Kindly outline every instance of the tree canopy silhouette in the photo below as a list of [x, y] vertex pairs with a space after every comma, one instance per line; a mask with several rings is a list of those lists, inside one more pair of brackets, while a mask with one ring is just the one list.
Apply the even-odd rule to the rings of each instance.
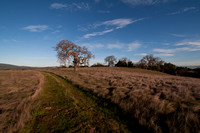
[[108, 62], [108, 66], [114, 66], [114, 65], [117, 60], [112, 54], [111, 56], [107, 56], [104, 60], [107, 64]]
[[165, 64], [163, 63], [165, 62], [160, 59], [161, 58], [155, 57], [151, 54], [152, 55], [147, 55], [145, 56], [139, 61], [138, 66], [142, 68], [155, 69], [155, 67]]
[[77, 68], [80, 65], [89, 65], [89, 60], [93, 57], [94, 57], [90, 51], [89, 52], [87, 48], [83, 46], [83, 47], [76, 45], [72, 42], [68, 40], [61, 40], [56, 46], [55, 48], [54, 46], [55, 51], [57, 51], [57, 55], [58, 59], [60, 62], [60, 64], [64, 64], [66, 67], [67, 60], [69, 64], [72, 64], [73, 62], [75, 72]]

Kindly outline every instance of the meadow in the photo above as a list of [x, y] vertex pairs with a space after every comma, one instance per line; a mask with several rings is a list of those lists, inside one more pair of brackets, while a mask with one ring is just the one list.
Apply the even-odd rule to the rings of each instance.
[[184, 77], [168, 75], [163, 73], [141, 69], [122, 68], [113, 68], [80, 68], [78, 72], [75, 72], [71, 69], [47, 70], [59, 75], [77, 85], [83, 89], [87, 90], [100, 97], [107, 99], [111, 102], [116, 104], [133, 118], [136, 118], [140, 124], [147, 127], [155, 132], [198, 132], [200, 128], [200, 101], [200, 79]]
[[30, 111], [31, 105], [33, 102], [33, 100], [38, 94], [41, 89], [43, 80], [43, 76], [40, 72], [36, 71], [26, 70], [0, 70], [0, 132], [3, 133], [9, 132], [13, 132], [17, 131], [24, 126], [24, 125], [31, 117]]
[[98, 67], [94, 68], [79, 68], [76, 72], [71, 68], [60, 68], [25, 70], [0, 70], [0, 132], [88, 132], [152, 132], [163, 133], [168, 132], [177, 133], [181, 132], [190, 133], [198, 133], [200, 129], [200, 79], [186, 77], [174, 76], [155, 71], [133, 68], [103, 67]]

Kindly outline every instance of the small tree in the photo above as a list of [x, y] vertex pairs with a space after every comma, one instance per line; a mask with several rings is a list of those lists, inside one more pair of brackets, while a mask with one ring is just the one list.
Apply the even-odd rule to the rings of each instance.
[[128, 67], [134, 67], [134, 64], [130, 59], [127, 64]]
[[128, 59], [127, 58], [123, 58], [119, 60], [115, 66], [118, 67], [127, 67], [129, 65], [127, 63]]
[[108, 56], [104, 59], [107, 64], [108, 62], [108, 66], [114, 66], [115, 63], [117, 59], [113, 56]]
[[84, 65], [89, 65], [89, 58], [90, 60], [93, 56], [94, 57], [90, 51], [85, 47], [81, 47], [68, 40], [61, 40], [56, 46], [55, 48], [54, 46], [55, 51], [57, 51], [57, 55], [58, 59], [62, 65], [63, 64], [66, 65], [66, 61], [68, 61], [69, 64], [73, 63], [75, 72], [78, 66], [83, 64]]

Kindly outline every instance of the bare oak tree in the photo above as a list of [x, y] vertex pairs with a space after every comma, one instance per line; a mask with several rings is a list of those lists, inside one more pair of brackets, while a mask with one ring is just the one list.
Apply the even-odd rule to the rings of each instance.
[[54, 46], [55, 51], [57, 51], [57, 55], [58, 59], [62, 65], [63, 64], [66, 65], [67, 60], [69, 64], [70, 63], [73, 63], [74, 67], [75, 72], [78, 66], [83, 64], [84, 65], [89, 65], [89, 60], [93, 57], [94, 57], [90, 51], [85, 47], [83, 47], [76, 45], [72, 42], [68, 40], [61, 40], [56, 46], [55, 48]]
[[142, 58], [139, 62], [139, 66], [143, 68], [150, 68], [150, 69], [154, 67], [159, 66], [164, 64], [164, 60], [163, 62], [160, 58], [156, 57], [155, 57], [151, 54], [152, 55], [147, 55]]
[[108, 66], [114, 66], [114, 65], [117, 60], [112, 54], [111, 56], [107, 56], [104, 60], [107, 64], [108, 62]]

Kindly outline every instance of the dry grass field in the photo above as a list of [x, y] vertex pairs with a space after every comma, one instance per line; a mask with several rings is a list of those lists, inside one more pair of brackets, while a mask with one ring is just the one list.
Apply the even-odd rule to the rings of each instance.
[[41, 89], [41, 85], [43, 80], [43, 76], [40, 73], [40, 72], [28, 70], [1, 70], [0, 73], [0, 131], [1, 133], [8, 132], [14, 132], [23, 127], [25, 122], [31, 117], [29, 110], [33, 101], [33, 99], [38, 93]]
[[184, 132], [188, 133], [190, 132], [194, 132], [198, 133], [200, 129], [200, 79], [190, 78], [185, 77], [173, 76], [156, 72], [145, 70], [138, 69], [120, 68], [80, 68], [76, 73], [71, 69], [52, 69], [46, 70], [61, 76], [66, 79], [86, 90], [92, 92], [98, 96], [105, 98], [116, 104], [126, 112], [130, 114], [130, 117], [136, 118], [140, 124], [152, 129], [156, 132]]

